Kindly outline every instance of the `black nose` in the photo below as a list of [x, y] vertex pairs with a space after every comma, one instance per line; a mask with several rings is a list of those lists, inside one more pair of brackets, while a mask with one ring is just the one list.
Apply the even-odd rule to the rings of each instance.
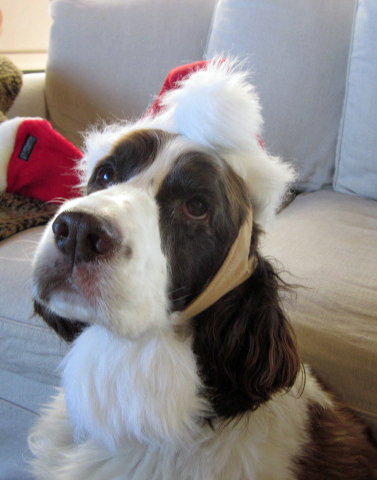
[[69, 211], [60, 213], [51, 226], [55, 237], [56, 244], [61, 251], [75, 262], [89, 262], [111, 254], [115, 251], [120, 244], [120, 236], [107, 220], [85, 212], [79, 211]]

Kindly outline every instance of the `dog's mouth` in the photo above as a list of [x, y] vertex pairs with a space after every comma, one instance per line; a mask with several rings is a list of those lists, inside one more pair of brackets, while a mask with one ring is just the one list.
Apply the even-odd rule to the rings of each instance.
[[89, 324], [81, 321], [68, 319], [62, 317], [51, 311], [48, 307], [37, 300], [34, 300], [34, 310], [35, 314], [40, 315], [49, 326], [63, 339], [68, 342], [72, 342]]
[[[91, 323], [95, 323], [97, 315], [94, 297], [95, 293], [96, 281], [89, 282], [90, 275], [88, 271], [83, 272], [75, 268], [71, 270], [66, 265], [62, 264], [59, 269], [53, 269], [53, 272], [46, 273], [34, 279], [35, 286], [34, 305], [34, 309], [35, 313], [41, 316], [48, 325], [52, 328], [65, 340], [69, 342], [73, 341], [83, 330], [87, 326]], [[96, 275], [91, 275], [92, 280]]]
[[[33, 275], [34, 297], [39, 303], [47, 305], [58, 314], [64, 317], [73, 315], [84, 321], [94, 320], [102, 297], [101, 283], [105, 281], [105, 269], [103, 265], [93, 262], [72, 263], [58, 252], [54, 252], [51, 257], [52, 262], [43, 261], [36, 267]], [[72, 314], [72, 309], [76, 307], [77, 312]]]
[[89, 324], [101, 323], [102, 305], [102, 296], [101, 286], [106, 280], [106, 269], [98, 262], [73, 262], [54, 247], [46, 250], [46, 254], [35, 260], [32, 282], [32, 291], [34, 298], [34, 311], [43, 318], [48, 325], [67, 341], [71, 341]]

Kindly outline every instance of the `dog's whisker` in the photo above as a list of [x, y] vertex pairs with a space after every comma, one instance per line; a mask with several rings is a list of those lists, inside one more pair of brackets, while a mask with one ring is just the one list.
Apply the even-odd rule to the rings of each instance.
[[32, 259], [33, 258], [29, 258], [13, 257], [6, 257], [0, 256], [0, 259], [9, 262], [26, 262], [31, 263]]
[[169, 291], [169, 294], [173, 294], [179, 291], [187, 289], [187, 286], [181, 286], [183, 287], [178, 287], [174, 289]]
[[179, 302], [187, 299], [189, 295], [185, 295], [180, 297], [175, 298], [175, 301]]
[[38, 245], [39, 241], [39, 240], [20, 239], [19, 241], [18, 239], [18, 243], [23, 244], [21, 243], [30, 244], [36, 246]]

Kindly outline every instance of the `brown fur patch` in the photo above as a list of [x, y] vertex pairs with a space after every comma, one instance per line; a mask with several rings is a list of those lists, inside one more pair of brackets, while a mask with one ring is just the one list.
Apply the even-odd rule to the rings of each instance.
[[156, 129], [138, 129], [140, 130], [135, 130], [126, 134], [117, 141], [114, 146], [111, 153], [115, 157], [124, 155], [129, 156], [134, 156], [135, 154], [143, 161], [141, 163], [146, 167], [152, 163], [158, 151], [166, 140], [173, 136], [162, 130]]
[[[200, 294], [219, 269], [238, 233], [239, 229], [245, 218], [249, 204], [245, 186], [240, 178], [236, 176], [214, 152], [208, 149], [204, 151], [196, 150], [184, 151], [172, 164], [172, 168], [163, 181], [156, 197], [160, 210], [160, 227], [163, 249], [169, 259], [171, 274], [171, 282], [170, 287], [173, 310], [183, 310], [195, 298]], [[182, 213], [182, 205], [193, 199], [198, 199], [206, 205], [208, 214], [204, 220], [197, 221], [189, 218]]]
[[298, 480], [377, 480], [377, 449], [369, 439], [367, 430], [364, 424], [356, 417], [352, 411], [340, 402], [335, 401], [335, 410], [325, 409], [317, 405], [311, 405], [309, 410], [310, 424], [309, 428], [311, 440], [309, 444], [304, 447], [304, 452], [297, 462], [297, 470], [296, 474]]
[[100, 181], [99, 174], [105, 167], [112, 172], [114, 183], [119, 183], [124, 182], [151, 166], [155, 159], [158, 151], [160, 151], [163, 144], [174, 136], [159, 129], [140, 129], [128, 133], [121, 137], [106, 157], [98, 162], [89, 180], [86, 193], [91, 193], [106, 187]]

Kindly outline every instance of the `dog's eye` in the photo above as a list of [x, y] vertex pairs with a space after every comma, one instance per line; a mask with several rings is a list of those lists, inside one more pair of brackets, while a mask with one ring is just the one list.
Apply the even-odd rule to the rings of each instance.
[[208, 216], [208, 209], [204, 201], [198, 198], [194, 198], [187, 201], [181, 205], [181, 210], [188, 218], [196, 220], [205, 220]]
[[104, 165], [98, 169], [96, 176], [96, 183], [98, 183], [101, 187], [105, 188], [109, 186], [114, 183], [115, 172], [113, 167], [110, 165]]

